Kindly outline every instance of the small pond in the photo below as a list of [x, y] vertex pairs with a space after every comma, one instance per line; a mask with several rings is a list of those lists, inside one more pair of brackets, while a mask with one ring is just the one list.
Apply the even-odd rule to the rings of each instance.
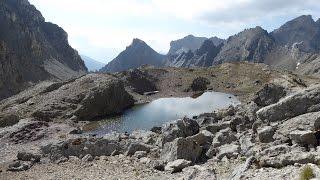
[[114, 131], [121, 132], [131, 132], [138, 129], [148, 130], [155, 126], [160, 126], [164, 123], [170, 121], [185, 117], [185, 116], [191, 118], [200, 114], [205, 113], [212, 112], [218, 109], [225, 108], [231, 105], [236, 105], [240, 104], [239, 100], [235, 96], [228, 94], [217, 92], [206, 92], [201, 95], [195, 98], [190, 97], [180, 98], [164, 98], [158, 99], [147, 104], [137, 105], [132, 108], [127, 110], [120, 116], [105, 119], [105, 120], [90, 123], [85, 125], [84, 129], [86, 132], [101, 135]]

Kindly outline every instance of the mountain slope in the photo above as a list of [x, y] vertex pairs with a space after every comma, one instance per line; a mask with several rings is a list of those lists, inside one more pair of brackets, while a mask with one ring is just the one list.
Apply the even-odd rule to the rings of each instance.
[[143, 41], [138, 39], [134, 39], [131, 45], [129, 46], [114, 59], [110, 62], [104, 67], [99, 71], [104, 72], [119, 72], [124, 71], [130, 69], [137, 68], [141, 66], [146, 64], [151, 65], [158, 67], [162, 65], [165, 56], [160, 54], [155, 51], [150, 47]]
[[274, 30], [271, 34], [274, 38], [276, 42], [283, 46], [285, 45], [290, 46], [295, 45], [293, 44], [299, 43], [300, 49], [304, 51], [309, 52], [314, 51], [312, 52], [319, 51], [320, 49], [320, 27], [319, 23], [315, 22], [312, 17], [311, 15], [303, 15], [288, 22], [283, 25], [278, 29]]
[[196, 37], [192, 35], [189, 35], [185, 37], [184, 38], [173, 41], [171, 41], [170, 45], [170, 49], [168, 53], [168, 55], [177, 54], [179, 54], [183, 52], [188, 52], [189, 50], [194, 51], [200, 47], [207, 38], [205, 37]]
[[85, 64], [89, 71], [97, 71], [101, 69], [101, 68], [105, 66], [106, 65], [89, 57], [84, 55], [81, 55], [81, 57], [83, 60]]
[[241, 32], [236, 35], [229, 37], [228, 39], [215, 59], [213, 64], [220, 64], [226, 62], [248, 61], [251, 62], [263, 62], [266, 56], [272, 49], [274, 45], [274, 41], [272, 37], [268, 33], [268, 32], [260, 27], [255, 28], [247, 29]]
[[194, 51], [189, 50], [188, 52], [181, 52], [180, 54], [168, 55], [166, 60], [165, 62], [165, 66], [176, 67], [207, 67], [212, 65], [214, 59], [219, 52], [222, 46], [222, 44], [221, 44], [217, 46], [213, 43], [213, 41], [208, 39], [204, 41], [200, 48]]
[[4, 1], [0, 1], [0, 32], [0, 100], [18, 92], [30, 85], [30, 83], [48, 79], [58, 79], [63, 80], [78, 76], [85, 73], [87, 70], [82, 60], [78, 54], [68, 43], [67, 33], [61, 28], [54, 24], [46, 22], [38, 10], [26, 0], [6, 0]]

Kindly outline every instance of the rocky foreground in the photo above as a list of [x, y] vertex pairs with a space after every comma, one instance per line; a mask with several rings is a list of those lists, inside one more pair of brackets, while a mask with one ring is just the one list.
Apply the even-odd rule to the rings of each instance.
[[[270, 70], [264, 65], [242, 63], [240, 64], [225, 64], [214, 68], [204, 69], [161, 69], [145, 68], [117, 74], [90, 74], [74, 80], [62, 83], [45, 82], [1, 102], [0, 109], [0, 152], [0, 179], [271, 179], [298, 179], [306, 177], [320, 178], [320, 170], [317, 165], [320, 159], [320, 151], [318, 147], [320, 142], [320, 86], [316, 83], [319, 79]], [[167, 123], [160, 127], [155, 127], [148, 131], [137, 130], [131, 133], [113, 133], [100, 137], [83, 133], [81, 128], [85, 121], [96, 120], [104, 116], [117, 114], [136, 103], [152, 100], [160, 97], [192, 95], [196, 91], [207, 90], [205, 89], [234, 93], [243, 101], [242, 105], [200, 115], [192, 119], [184, 118]], [[159, 91], [158, 94], [148, 96], [150, 91]], [[238, 75], [230, 75], [238, 71]], [[247, 73], [241, 73], [246, 68]]]

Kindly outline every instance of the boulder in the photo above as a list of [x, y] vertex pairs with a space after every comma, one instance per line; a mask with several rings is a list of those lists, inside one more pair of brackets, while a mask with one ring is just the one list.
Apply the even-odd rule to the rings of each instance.
[[177, 159], [177, 160], [170, 162], [165, 166], [165, 171], [168, 171], [172, 173], [180, 172], [185, 168], [191, 165], [192, 163], [193, 162], [182, 159]]
[[259, 162], [260, 166], [265, 167], [281, 168], [287, 166], [297, 164], [295, 163], [302, 164], [306, 164], [311, 163], [316, 164], [319, 162], [320, 158], [320, 156], [315, 152], [308, 152], [296, 151], [294, 152], [287, 153], [285, 154], [281, 154], [277, 156], [264, 156], [259, 159]]
[[212, 133], [213, 134], [215, 134], [221, 130], [226, 129], [230, 127], [230, 123], [231, 123], [230, 121], [226, 121], [224, 122], [220, 122], [205, 126], [204, 126], [200, 129], [204, 129]]
[[240, 150], [240, 146], [236, 144], [225, 144], [225, 145], [218, 147], [216, 151], [217, 151], [216, 155], [217, 159], [221, 160], [223, 157], [227, 157], [229, 159], [235, 157], [237, 157], [239, 154]]
[[207, 90], [207, 85], [211, 83], [210, 82], [207, 78], [201, 77], [196, 77], [198, 78], [194, 79], [191, 85], [192, 92], [193, 91], [203, 91]]
[[145, 151], [136, 151], [133, 156], [136, 158], [141, 159], [139, 158], [146, 157], [147, 156], [147, 152]]
[[225, 129], [223, 130], [222, 130], [217, 133], [216, 134], [212, 142], [212, 146], [215, 147], [217, 147], [225, 144], [229, 144], [235, 141], [237, 141], [237, 138], [231, 130], [232, 129]]
[[306, 89], [284, 98], [278, 102], [269, 106], [264, 107], [257, 111], [257, 115], [262, 121], [267, 122], [274, 122], [295, 117], [304, 114], [312, 112], [316, 112], [320, 111], [320, 86], [315, 86], [317, 87], [313, 87]]
[[82, 159], [82, 161], [86, 162], [90, 162], [94, 160], [93, 156], [89, 154], [85, 155]]
[[[134, 104], [134, 99], [126, 90], [122, 81], [114, 76], [107, 74], [88, 74], [79, 78], [63, 82], [58, 86], [48, 90], [48, 85], [43, 85], [43, 83], [37, 86], [10, 98], [4, 104], [0, 104], [0, 109], [5, 113], [19, 113], [20, 117], [28, 118], [32, 117], [39, 121], [51, 121], [65, 119], [71, 119], [75, 121], [85, 121], [96, 120], [97, 118], [120, 113]], [[20, 99], [26, 99], [22, 102], [18, 101]], [[17, 106], [20, 108], [13, 108]]]
[[197, 134], [193, 136], [188, 137], [185, 139], [192, 140], [201, 146], [206, 146], [211, 145], [214, 135], [210, 132], [206, 130], [203, 130], [201, 131]]
[[267, 106], [273, 104], [277, 102], [286, 95], [286, 93], [285, 88], [279, 85], [277, 85], [270, 83], [272, 84], [266, 84], [260, 91], [256, 93], [254, 98], [253, 100], [257, 105], [262, 107]]
[[134, 70], [130, 70], [123, 73], [125, 76], [125, 82], [128, 83], [129, 86], [132, 87], [133, 91], [137, 93], [142, 95], [146, 92], [158, 91], [155, 83], [156, 80], [157, 79], [152, 76], [151, 76], [144, 72], [139, 69], [132, 69]]
[[84, 157], [85, 155], [89, 154], [92, 156], [103, 156], [101, 155], [109, 156], [116, 151], [120, 151], [126, 147], [122, 147], [118, 141], [111, 141], [107, 139], [101, 138], [77, 138], [75, 139], [69, 139], [64, 141], [60, 141], [46, 144], [46, 145], [41, 146], [41, 150], [44, 155], [48, 156], [51, 160], [55, 162], [60, 159], [64, 159], [69, 157], [70, 156]]
[[7, 127], [7, 126], [11, 126], [18, 123], [20, 119], [17, 115], [11, 114], [1, 115], [0, 113], [0, 128]]
[[163, 160], [168, 162], [173, 161], [179, 159], [183, 159], [188, 160], [193, 162], [197, 162], [197, 161], [201, 155], [202, 149], [197, 143], [192, 140], [184, 138], [178, 138], [173, 141], [165, 144], [164, 145], [163, 150], [162, 150], [160, 158]]
[[168, 123], [164, 124], [162, 128], [163, 142], [163, 144], [167, 142], [170, 142], [177, 138], [182, 137], [186, 137], [194, 135], [198, 133], [199, 131], [199, 127], [198, 123], [194, 120], [188, 118], [184, 118]]
[[29, 169], [34, 165], [32, 164], [34, 163], [30, 162], [15, 161], [10, 164], [9, 165], [7, 170], [10, 171], [16, 172], [19, 171], [25, 171]]
[[29, 152], [18, 152], [17, 157], [18, 160], [25, 161], [40, 162], [41, 156], [40, 154], [36, 154]]
[[269, 143], [273, 141], [274, 141], [273, 136], [275, 132], [275, 129], [274, 128], [270, 126], [265, 126], [267, 127], [264, 127], [260, 129], [258, 129], [257, 134], [258, 132], [258, 137], [260, 142], [265, 143]]
[[215, 180], [216, 178], [216, 177], [215, 173], [213, 169], [207, 166], [202, 166], [197, 165], [189, 167], [188, 167], [184, 169], [183, 170], [181, 177], [180, 176], [179, 180]]
[[151, 144], [155, 142], [158, 135], [158, 134], [155, 133], [151, 131], [140, 130], [136, 130], [132, 132], [129, 136], [129, 138], [133, 139], [140, 140], [144, 143], [147, 144]]
[[152, 146], [139, 142], [131, 142], [129, 146], [126, 153], [124, 153], [128, 156], [131, 156], [135, 154], [137, 151], [141, 151], [150, 152], [150, 150], [152, 147]]
[[289, 134], [290, 138], [294, 142], [298, 144], [305, 145], [315, 145], [317, 144], [317, 140], [315, 135], [314, 132], [309, 130], [305, 131], [296, 130], [294, 131]]

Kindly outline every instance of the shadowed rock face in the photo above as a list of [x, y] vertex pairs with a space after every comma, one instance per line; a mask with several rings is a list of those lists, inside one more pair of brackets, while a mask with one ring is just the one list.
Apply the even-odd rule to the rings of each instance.
[[260, 27], [255, 28], [247, 29], [243, 31], [236, 35], [230, 37], [222, 48], [220, 52], [214, 60], [213, 64], [220, 64], [224, 62], [248, 61], [253, 62], [263, 62], [266, 56], [271, 50], [274, 44], [274, 41], [267, 31], [266, 31]]
[[216, 46], [214, 42], [210, 39], [211, 40], [205, 40], [201, 46], [200, 47], [200, 48], [194, 51], [189, 50], [188, 52], [181, 52], [180, 54], [168, 55], [167, 60], [166, 58], [165, 64], [166, 66], [177, 67], [207, 67], [212, 65], [214, 59], [220, 51], [223, 44], [220, 44]]
[[12, 0], [8, 1], [0, 1], [0, 86], [0, 100], [18, 92], [28, 86], [30, 82], [36, 82], [48, 79], [59, 79], [64, 80], [84, 74], [87, 70], [83, 62], [78, 54], [68, 43], [67, 33], [57, 25], [51, 23], [47, 23], [39, 11], [26, 0]]
[[286, 45], [291, 46], [296, 43], [303, 43], [299, 46], [302, 46], [301, 49], [308, 52], [313, 51], [319, 51], [320, 47], [319, 43], [320, 37], [320, 33], [319, 20], [316, 22], [313, 20], [311, 15], [304, 15], [290, 21], [286, 23], [278, 29], [274, 30], [271, 34], [273, 36], [277, 43], [281, 45]]
[[149, 65], [158, 66], [156, 67], [161, 66], [163, 62], [164, 56], [156, 52], [143, 41], [138, 39], [134, 39], [131, 45], [129, 46], [114, 59], [99, 71], [104, 72], [119, 72], [140, 67], [140, 66], [148, 64]]
[[168, 55], [178, 54], [184, 52], [188, 52], [189, 50], [194, 51], [200, 47], [207, 38], [203, 37], [196, 37], [192, 35], [189, 35], [181, 39], [173, 41], [170, 44], [170, 49], [168, 53]]

